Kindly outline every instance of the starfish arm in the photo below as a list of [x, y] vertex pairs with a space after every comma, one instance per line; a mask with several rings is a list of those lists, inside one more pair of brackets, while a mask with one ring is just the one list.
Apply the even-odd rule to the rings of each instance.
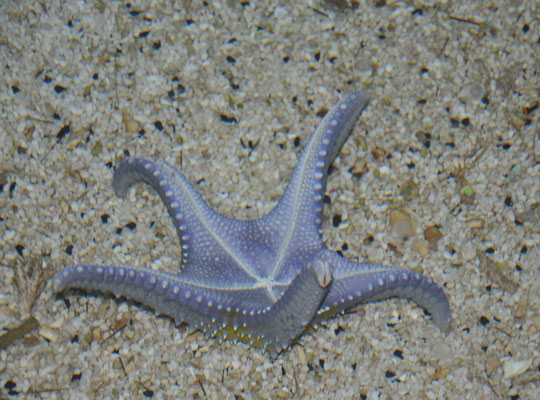
[[[308, 267], [303, 269], [293, 280], [283, 295], [275, 304], [262, 308], [258, 308], [234, 302], [234, 290], [229, 290], [232, 296], [224, 296], [220, 291], [182, 280], [180, 275], [166, 273], [145, 268], [83, 265], [68, 266], [54, 276], [55, 291], [59, 292], [73, 288], [112, 293], [117, 297], [122, 297], [139, 302], [161, 314], [171, 317], [178, 322], [186, 322], [196, 328], [200, 328], [211, 336], [227, 326], [244, 330], [252, 341], [261, 339], [271, 354], [275, 355], [285, 348], [304, 331], [315, 315], [328, 291], [332, 279], [329, 265], [317, 261]], [[227, 302], [223, 299], [227, 297], [231, 298]]]
[[[155, 189], [164, 203], [172, 219], [180, 240], [183, 254], [182, 264], [184, 265], [182, 272], [187, 278], [196, 279], [203, 278], [216, 281], [238, 279], [243, 275], [245, 284], [256, 280], [248, 262], [242, 258], [241, 251], [230, 238], [248, 230], [253, 225], [253, 221], [243, 221], [231, 219], [221, 215], [211, 209], [189, 181], [176, 169], [164, 161], [141, 158], [129, 158], [121, 163], [116, 169], [113, 179], [113, 188], [119, 196], [124, 197], [130, 186], [140, 181], [145, 182]], [[212, 266], [212, 268], [203, 267], [195, 268], [194, 266]], [[219, 259], [219, 263], [214, 262]]]
[[301, 334], [312, 321], [329, 289], [332, 278], [329, 264], [317, 260], [298, 273], [282, 296], [271, 306], [266, 309], [268, 311], [257, 314], [244, 322], [244, 326], [251, 326], [250, 330], [259, 338], [262, 339], [271, 355], [275, 356]]
[[[276, 271], [289, 248], [301, 250], [307, 244], [320, 243], [320, 233], [321, 213], [328, 169], [350, 133], [356, 121], [368, 102], [368, 95], [362, 92], [355, 92], [347, 95], [330, 110], [326, 115], [310, 138], [302, 152], [290, 180], [280, 201], [273, 211], [265, 219], [266, 226], [279, 226], [282, 233], [282, 246], [275, 263]], [[286, 276], [290, 271], [280, 271]], [[306, 248], [309, 252], [314, 249]]]
[[187, 262], [191, 248], [196, 242], [194, 235], [206, 236], [213, 226], [204, 226], [203, 221], [207, 221], [206, 225], [211, 225], [213, 220], [220, 217], [205, 202], [200, 195], [178, 170], [167, 163], [160, 160], [156, 160], [140, 158], [129, 158], [120, 164], [114, 172], [113, 181], [113, 188], [118, 196], [124, 197], [131, 186], [138, 182], [144, 182], [151, 186], [158, 193], [165, 205], [174, 223], [183, 249], [183, 263]]
[[447, 298], [443, 291], [432, 279], [417, 272], [400, 268], [367, 263], [360, 263], [332, 254], [333, 279], [332, 286], [319, 311], [316, 320], [320, 320], [326, 316], [342, 311], [361, 303], [381, 300], [393, 297], [410, 299], [430, 313], [435, 323], [441, 330], [446, 331], [450, 328], [451, 320], [451, 312]]
[[54, 276], [54, 287], [56, 292], [61, 292], [73, 288], [77, 288], [89, 291], [97, 291], [107, 293], [112, 293], [117, 297], [124, 297], [129, 300], [133, 300], [153, 309], [158, 313], [167, 315], [180, 322], [184, 321], [191, 324], [203, 326], [210, 319], [213, 309], [213, 305], [210, 301], [207, 291], [196, 286], [185, 282], [179, 279], [179, 275], [175, 275], [140, 267], [126, 266], [121, 267], [115, 266], [75, 265], [66, 267]]
[[313, 218], [315, 214], [320, 217], [322, 197], [324, 193], [328, 168], [335, 158], [349, 135], [360, 114], [368, 103], [368, 95], [363, 92], [354, 92], [343, 97], [325, 116], [315, 131], [310, 137], [301, 154], [297, 164], [293, 172], [289, 183], [277, 208], [276, 213], [283, 212], [292, 208], [297, 212], [292, 215], [299, 214], [298, 210], [309, 210], [308, 218]]

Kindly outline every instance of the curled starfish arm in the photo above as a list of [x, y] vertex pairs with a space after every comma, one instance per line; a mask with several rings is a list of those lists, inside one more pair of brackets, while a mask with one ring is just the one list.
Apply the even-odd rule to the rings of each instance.
[[114, 173], [113, 180], [113, 188], [116, 194], [121, 197], [125, 196], [129, 188], [134, 184], [141, 181], [145, 182], [154, 188], [158, 193], [167, 207], [169, 212], [174, 221], [176, 213], [175, 207], [171, 207], [171, 203], [175, 197], [180, 196], [184, 203], [182, 206], [186, 208], [185, 212], [192, 212], [204, 216], [213, 211], [210, 207], [208, 207], [200, 195], [178, 170], [169, 164], [163, 161], [155, 159], [139, 158], [128, 158], [119, 164]]
[[175, 275], [146, 268], [84, 265], [75, 265], [66, 267], [54, 276], [55, 290], [59, 292], [73, 288], [112, 293], [116, 296], [139, 302], [161, 314], [169, 316], [179, 322], [186, 322], [196, 328], [200, 328], [210, 336], [229, 326], [236, 330], [240, 328], [245, 331], [251, 341], [260, 340], [265, 344], [271, 354], [275, 355], [285, 348], [304, 331], [315, 315], [328, 291], [332, 279], [329, 265], [317, 260], [298, 274], [282, 296], [273, 304], [264, 308], [248, 308], [232, 301], [224, 302], [218, 292], [181, 279], [181, 275]]
[[430, 313], [435, 324], [443, 331], [448, 331], [451, 323], [451, 312], [447, 298], [444, 292], [432, 279], [414, 271], [395, 267], [366, 263], [360, 263], [345, 259], [336, 255], [332, 255], [334, 263], [332, 286], [320, 309], [316, 321], [330, 314], [345, 310], [360, 303], [382, 300], [393, 297], [404, 298], [411, 300]]
[[159, 160], [140, 158], [128, 158], [118, 165], [113, 175], [113, 189], [118, 196], [124, 197], [131, 186], [139, 182], [144, 182], [151, 186], [158, 193], [165, 205], [174, 223], [183, 249], [183, 262], [187, 263], [189, 255], [198, 242], [203, 242], [211, 236], [211, 232], [215, 227], [215, 223], [221, 216], [211, 209], [194, 188], [177, 169], [163, 161]]
[[[145, 182], [158, 192], [171, 217], [179, 238], [182, 249], [182, 261], [184, 278], [195, 280], [208, 279], [215, 283], [224, 280], [239, 280], [242, 275], [245, 283], [253, 279], [253, 275], [249, 276], [244, 273], [249, 269], [237, 246], [232, 246], [229, 238], [247, 231], [249, 226], [254, 224], [250, 221], [243, 221], [231, 219], [219, 214], [212, 209], [208, 205], [193, 186], [178, 170], [167, 163], [160, 160], [141, 158], [129, 158], [120, 163], [113, 176], [113, 187], [118, 196], [124, 197], [130, 187], [139, 182]], [[221, 260], [217, 265], [214, 260]]]

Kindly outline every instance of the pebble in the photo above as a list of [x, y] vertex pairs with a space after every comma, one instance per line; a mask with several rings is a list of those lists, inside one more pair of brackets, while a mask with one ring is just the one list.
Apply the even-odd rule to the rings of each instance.
[[39, 331], [39, 335], [51, 342], [55, 343], [58, 341], [59, 335], [57, 331], [52, 329], [51, 327], [45, 325], [41, 327]]
[[415, 243], [411, 247], [415, 250], [423, 257], [427, 256], [429, 252], [430, 246], [429, 242], [426, 240], [421, 239], [414, 242]]
[[139, 124], [125, 109], [122, 113], [122, 117], [125, 127], [128, 132], [133, 133], [139, 130]]
[[473, 260], [476, 256], [476, 248], [474, 244], [470, 242], [466, 242], [462, 247], [461, 251], [461, 255], [465, 261], [469, 261]]
[[391, 211], [390, 216], [390, 224], [393, 235], [402, 240], [406, 240], [415, 234], [416, 230], [416, 222], [413, 217], [411, 212], [404, 209], [397, 209]]
[[511, 358], [502, 359], [504, 379], [509, 379], [513, 378], [522, 374], [532, 365], [532, 359], [519, 360]]
[[55, 321], [48, 326], [51, 328], [56, 329], [60, 328], [63, 324], [65, 320], [63, 316], [61, 316], [55, 320]]
[[473, 204], [475, 200], [476, 196], [475, 192], [471, 186], [466, 186], [460, 190], [461, 203], [465, 204]]
[[9, 304], [9, 302], [7, 296], [1, 293], [0, 294], [0, 306], [5, 306]]
[[459, 100], [465, 103], [477, 102], [481, 100], [484, 96], [486, 90], [482, 84], [478, 82], [473, 82], [468, 84], [462, 88], [458, 95]]
[[400, 192], [404, 199], [407, 200], [411, 200], [419, 196], [419, 188], [417, 184], [414, 180], [415, 179], [410, 179], [406, 181], [405, 181], [401, 187]]
[[126, 375], [127, 375], [135, 369], [135, 364], [132, 362], [130, 362], [125, 366], [124, 370]]
[[467, 223], [469, 229], [482, 229], [484, 226], [484, 220], [480, 218], [476, 218], [469, 220]]
[[515, 129], [520, 130], [525, 124], [526, 120], [520, 116], [513, 113], [509, 111], [505, 111], [505, 116], [507, 120]]
[[307, 357], [304, 350], [301, 346], [296, 346], [298, 358], [301, 365], [307, 365]]
[[436, 226], [431, 226], [427, 228], [426, 228], [424, 232], [424, 236], [425, 238], [433, 248], [437, 243], [443, 236], [443, 235], [440, 229]]

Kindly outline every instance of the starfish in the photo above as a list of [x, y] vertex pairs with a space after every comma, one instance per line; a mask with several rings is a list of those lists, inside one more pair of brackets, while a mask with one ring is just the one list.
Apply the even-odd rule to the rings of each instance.
[[211, 209], [185, 177], [171, 165], [159, 160], [129, 157], [116, 168], [113, 179], [113, 188], [118, 195], [124, 196], [132, 184], [142, 181], [153, 187], [164, 202], [173, 221], [182, 247], [181, 271], [176, 274], [141, 267], [121, 266], [72, 265], [58, 272], [54, 278], [57, 292], [72, 288], [106, 292], [139, 302], [179, 322], [187, 322], [192, 327], [201, 329], [209, 336], [234, 331], [251, 342], [260, 341], [273, 356], [286, 348], [311, 325], [360, 303], [395, 297], [411, 299], [430, 313], [435, 323], [444, 331], [450, 327], [451, 314], [447, 298], [441, 288], [430, 278], [411, 270], [356, 261], [341, 256], [327, 248], [322, 240], [321, 227], [322, 207], [328, 168], [349, 135], [360, 114], [368, 102], [368, 96], [361, 91], [345, 96], [324, 118], [305, 146], [280, 201], [268, 215], [256, 220], [238, 220], [221, 215]]

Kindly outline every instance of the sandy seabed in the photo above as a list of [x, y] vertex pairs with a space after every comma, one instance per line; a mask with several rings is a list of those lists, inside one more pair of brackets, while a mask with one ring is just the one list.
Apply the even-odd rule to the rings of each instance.
[[[0, 349], [0, 398], [49, 399], [199, 398], [224, 399], [352, 398], [357, 399], [534, 399], [539, 384], [540, 288], [539, 264], [540, 222], [539, 66], [540, 28], [535, 2], [335, 1], [23, 1], [0, 3], [0, 52], [2, 85], [0, 96], [0, 265], [0, 335], [12, 334], [32, 314], [38, 327]], [[422, 271], [445, 288], [455, 318], [450, 333], [441, 333], [419, 307], [400, 299], [362, 305], [353, 312], [330, 319], [273, 361], [265, 351], [239, 343], [210, 339], [142, 307], [105, 296], [72, 293], [58, 299], [45, 277], [69, 264], [132, 264], [170, 271], [179, 269], [181, 254], [175, 230], [159, 198], [150, 188], [139, 184], [124, 200], [116, 198], [110, 184], [114, 167], [127, 156], [157, 157], [179, 167], [216, 211], [239, 218], [256, 218], [270, 211], [282, 193], [304, 143], [324, 114], [345, 93], [365, 88], [373, 98], [335, 162], [329, 177], [322, 233], [328, 246], [344, 255]]]

